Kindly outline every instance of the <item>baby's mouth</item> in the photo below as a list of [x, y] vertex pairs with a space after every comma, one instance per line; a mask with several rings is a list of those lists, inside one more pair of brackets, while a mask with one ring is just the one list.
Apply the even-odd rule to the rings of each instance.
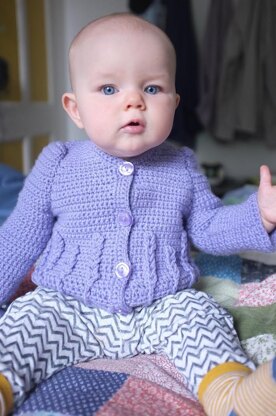
[[141, 133], [144, 131], [145, 127], [144, 123], [140, 120], [132, 120], [123, 126], [123, 130], [128, 133], [135, 134]]
[[143, 126], [143, 122], [142, 124], [139, 120], [134, 120], [130, 121], [129, 123], [127, 123], [125, 127], [130, 126]]

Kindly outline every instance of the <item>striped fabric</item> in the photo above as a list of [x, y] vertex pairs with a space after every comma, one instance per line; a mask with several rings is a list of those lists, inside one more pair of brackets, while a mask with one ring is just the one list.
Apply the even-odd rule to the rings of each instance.
[[273, 360], [263, 364], [256, 369], [251, 375], [249, 369], [236, 363], [226, 363], [212, 370], [206, 377], [211, 376], [211, 372], [217, 372], [221, 366], [223, 368], [221, 374], [216, 377], [207, 387], [203, 395], [202, 403], [207, 414], [211, 416], [240, 416], [276, 416], [276, 357]]

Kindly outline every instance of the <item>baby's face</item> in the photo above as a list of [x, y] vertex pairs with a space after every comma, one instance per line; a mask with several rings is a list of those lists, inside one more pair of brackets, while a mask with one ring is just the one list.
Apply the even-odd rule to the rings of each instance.
[[174, 62], [167, 46], [155, 33], [139, 31], [130, 31], [123, 33], [115, 30], [114, 32], [99, 34], [96, 42], [93, 34], [93, 42], [86, 39], [74, 55], [73, 74], [73, 86], [77, 105], [78, 119], [77, 125], [85, 130], [91, 140], [104, 151], [114, 156], [125, 158], [136, 156], [162, 143], [168, 136], [172, 127], [174, 115], [179, 99], [175, 91], [174, 78]]

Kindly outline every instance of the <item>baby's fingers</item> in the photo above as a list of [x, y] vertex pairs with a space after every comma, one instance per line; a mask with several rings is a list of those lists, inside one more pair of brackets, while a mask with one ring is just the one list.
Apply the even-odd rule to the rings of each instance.
[[263, 188], [271, 187], [272, 186], [272, 182], [270, 170], [269, 170], [268, 166], [264, 165], [263, 164], [260, 168], [260, 187]]

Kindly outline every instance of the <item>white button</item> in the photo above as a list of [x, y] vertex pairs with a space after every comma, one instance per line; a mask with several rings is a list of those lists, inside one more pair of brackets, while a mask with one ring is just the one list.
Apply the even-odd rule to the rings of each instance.
[[123, 262], [121, 262], [117, 264], [115, 268], [115, 273], [118, 278], [124, 278], [128, 276], [130, 272], [130, 266], [127, 264]]
[[133, 221], [132, 215], [127, 211], [120, 211], [119, 213], [118, 211], [117, 219], [118, 223], [122, 226], [128, 226], [132, 225]]
[[131, 162], [125, 161], [119, 167], [119, 171], [121, 175], [126, 176], [132, 175], [134, 170], [134, 166]]

